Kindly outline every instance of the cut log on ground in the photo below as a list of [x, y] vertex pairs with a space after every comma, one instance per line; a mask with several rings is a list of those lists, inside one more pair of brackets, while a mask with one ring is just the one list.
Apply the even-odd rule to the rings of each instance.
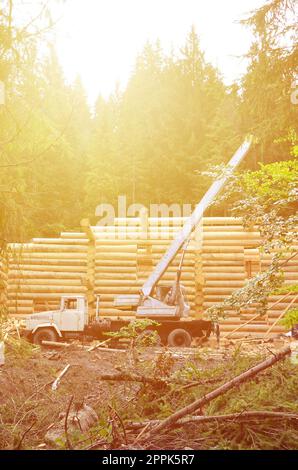
[[65, 367], [58, 376], [53, 383], [51, 388], [52, 388], [53, 391], [57, 390], [57, 389], [59, 385], [61, 380], [65, 374], [66, 374], [70, 367], [70, 364], [69, 364], [65, 366]]
[[43, 340], [41, 345], [50, 346], [62, 348], [66, 348], [70, 346], [71, 344], [72, 343], [59, 342]]

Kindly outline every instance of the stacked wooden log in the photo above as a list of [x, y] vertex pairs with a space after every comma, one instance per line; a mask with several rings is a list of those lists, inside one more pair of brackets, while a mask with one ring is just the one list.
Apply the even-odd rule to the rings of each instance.
[[8, 280], [8, 311], [13, 314], [25, 314], [57, 308], [60, 302], [61, 294], [77, 294], [86, 292], [87, 254], [87, 239], [83, 233], [62, 233], [59, 238], [34, 238], [31, 243], [21, 244], [13, 244], [9, 245]]
[[0, 255], [0, 314], [5, 313], [6, 313], [7, 303], [7, 290], [8, 286], [7, 265], [7, 260], [6, 253], [4, 253]]
[[[248, 230], [243, 227], [241, 220], [230, 218], [218, 218], [213, 220], [210, 226], [204, 225], [203, 263], [204, 281], [204, 307], [208, 308], [215, 303], [222, 301], [236, 289], [242, 287], [247, 281], [258, 273], [267, 269], [272, 259], [272, 255], [262, 253], [259, 249], [261, 242], [260, 233], [255, 229]], [[269, 309], [266, 316], [255, 316], [259, 305], [251, 304], [246, 309], [241, 309], [240, 314], [231, 308], [226, 312], [227, 318], [222, 321], [221, 330], [230, 333], [243, 324], [245, 325], [235, 333], [233, 337], [242, 336], [250, 333], [261, 336], [270, 329], [271, 335], [282, 332], [284, 330], [276, 320], [289, 306], [293, 299], [291, 295], [284, 300], [282, 296], [275, 295], [268, 298]], [[285, 285], [297, 284], [298, 276], [298, 256], [283, 266]], [[298, 305], [294, 300], [293, 307]], [[297, 251], [297, 247], [291, 247]]]
[[[114, 308], [114, 297], [118, 294], [137, 294], [143, 284], [154, 268], [178, 230], [182, 227], [183, 218], [169, 218], [165, 219], [149, 218], [145, 221], [140, 218], [122, 219], [115, 219], [115, 226], [97, 226], [92, 228], [96, 238], [95, 245], [95, 293], [101, 295], [101, 310], [104, 314], [115, 316], [131, 315], [131, 312], [126, 312]], [[192, 308], [192, 314], [195, 315], [196, 278], [195, 265], [195, 253], [197, 244], [195, 232], [189, 245], [185, 256], [182, 282], [186, 287], [188, 299]], [[179, 259], [179, 255], [173, 262], [161, 280], [162, 284], [174, 281]]]
[[[100, 295], [100, 311], [102, 315], [114, 317], [123, 316], [133, 317], [134, 313], [130, 311], [122, 311], [114, 307], [114, 297], [118, 294], [136, 294], [155, 266], [186, 219], [181, 217], [154, 218], [143, 215], [138, 218], [116, 218], [113, 225], [91, 227], [82, 222], [82, 231], [62, 233], [58, 238], [34, 238], [31, 243], [10, 245], [7, 271], [1, 275], [5, 282], [8, 309], [11, 314], [26, 314], [58, 307], [61, 294], [86, 294], [93, 314], [97, 295]], [[259, 233], [256, 229], [248, 230], [244, 228], [241, 220], [229, 217], [204, 218], [192, 236], [185, 255], [182, 282], [185, 286], [192, 316], [200, 317], [207, 308], [222, 301], [238, 288], [243, 286], [248, 279], [267, 266], [270, 261], [268, 255], [261, 255], [258, 248], [261, 242]], [[222, 323], [222, 330], [228, 333], [233, 331], [237, 326], [248, 323], [234, 335], [263, 334], [287, 306], [291, 299], [276, 303], [278, 296], [274, 296], [268, 300], [273, 307], [266, 317], [254, 319], [257, 305], [251, 305], [239, 313], [230, 308], [227, 312], [227, 317]], [[298, 257], [288, 262], [284, 269], [286, 283], [297, 283], [298, 275]], [[168, 283], [174, 280], [181, 255], [178, 255], [162, 278], [161, 283]], [[275, 325], [271, 333], [282, 331], [280, 325]]]

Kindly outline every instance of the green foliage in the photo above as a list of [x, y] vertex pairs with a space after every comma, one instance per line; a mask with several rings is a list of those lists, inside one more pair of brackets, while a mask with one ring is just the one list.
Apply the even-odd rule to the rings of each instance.
[[289, 329], [293, 327], [294, 325], [298, 324], [298, 308], [292, 308], [294, 309], [290, 309], [280, 321], [280, 324]]
[[[94, 111], [89, 108], [80, 79], [71, 84], [66, 83], [53, 46], [44, 54], [45, 31], [52, 26], [48, 7], [30, 24], [28, 32], [18, 28], [14, 2], [4, 0], [0, 15], [0, 79], [5, 80], [6, 90], [6, 105], [0, 107], [0, 238], [11, 241], [24, 241], [33, 236], [53, 236], [65, 229], [75, 229], [84, 216], [95, 222], [94, 209], [101, 202], [116, 203], [119, 194], [127, 195], [128, 202], [151, 203], [196, 203], [208, 187], [208, 180], [196, 173], [206, 169], [207, 165], [224, 163], [242, 140], [245, 134], [254, 133], [257, 141], [245, 165], [256, 170], [258, 161], [264, 163], [279, 161], [269, 168], [262, 166], [260, 170], [245, 176], [246, 191], [269, 203], [272, 192], [284, 210], [286, 197], [278, 179], [278, 174], [290, 184], [288, 169], [297, 171], [297, 163], [279, 162], [297, 156], [297, 130], [296, 108], [290, 101], [291, 82], [295, 79], [297, 44], [292, 39], [298, 27], [292, 16], [294, 0], [275, 0], [257, 10], [243, 23], [253, 31], [254, 42], [248, 55], [249, 66], [241, 84], [225, 85], [217, 69], [207, 62], [196, 32], [193, 27], [178, 52], [165, 53], [160, 43], [146, 44], [137, 58], [125, 91], [116, 90], [108, 99], [98, 98]], [[224, 201], [219, 208], [211, 208], [212, 214], [227, 215], [227, 205]]]
[[[286, 159], [297, 154], [297, 131], [294, 106], [290, 103], [289, 93], [294, 71], [295, 44], [290, 41], [291, 49], [278, 48], [289, 31], [295, 31], [295, 22], [291, 22], [292, 0], [276, 0], [254, 13], [245, 23], [253, 30], [255, 41], [248, 56], [249, 68], [240, 85], [225, 86], [217, 70], [206, 61], [196, 31], [192, 28], [179, 51], [165, 54], [160, 43], [147, 43], [139, 55], [125, 91], [116, 90], [108, 99], [98, 98], [94, 112], [89, 107], [79, 78], [72, 84], [66, 83], [54, 49], [50, 47], [47, 56], [39, 54], [40, 45], [44, 43], [42, 31], [49, 26], [47, 8], [33, 25], [38, 34], [31, 35], [18, 31], [17, 22], [9, 20], [9, 2], [5, 1], [0, 16], [0, 69], [6, 82], [7, 104], [0, 108], [0, 230], [2, 238], [11, 241], [22, 241], [34, 236], [53, 236], [65, 229], [75, 229], [84, 216], [95, 222], [94, 212], [97, 205], [102, 202], [116, 203], [119, 194], [127, 195], [128, 202], [151, 203], [196, 203], [208, 187], [208, 180], [196, 173], [205, 169], [207, 165], [224, 163], [248, 132], [257, 136], [257, 142], [246, 165], [253, 169], [257, 164]], [[289, 176], [286, 164], [278, 162], [270, 168], [264, 166], [257, 172], [245, 177], [246, 190], [269, 202], [271, 190], [280, 201], [285, 201], [283, 189], [279, 187], [278, 173], [286, 180]], [[227, 214], [227, 204], [223, 202], [220, 208], [211, 208], [212, 213]], [[15, 13], [15, 6], [13, 1], [13, 20]]]
[[298, 178], [298, 159], [285, 161], [277, 162], [268, 165], [260, 164], [260, 170], [253, 172], [244, 173], [243, 180], [244, 191], [248, 193], [253, 194], [260, 199], [266, 204], [266, 208], [277, 202], [281, 204], [285, 199], [288, 204], [288, 198], [295, 195], [294, 194]]
[[128, 325], [123, 327], [119, 330], [114, 332], [109, 332], [105, 334], [109, 336], [113, 338], [134, 340], [139, 337], [140, 334], [149, 327], [159, 325], [159, 323], [153, 320], [149, 319], [143, 319], [139, 320], [135, 320], [128, 323]]
[[220, 162], [228, 157], [239, 143], [237, 110], [239, 99], [237, 93], [224, 85], [217, 70], [206, 62], [196, 32], [192, 28], [179, 54], [165, 54], [159, 43], [146, 45], [137, 60], [126, 89], [122, 93], [118, 89], [106, 100], [99, 97], [93, 114], [89, 107], [79, 78], [72, 84], [66, 83], [53, 47], [49, 48], [47, 56], [38, 54], [38, 47], [43, 38], [39, 35], [27, 45], [26, 55], [22, 55], [24, 42], [14, 42], [13, 47], [22, 57], [22, 66], [18, 67], [14, 62], [6, 81], [6, 105], [0, 107], [0, 234], [7, 241], [24, 241], [33, 236], [55, 236], [62, 230], [76, 228], [82, 218], [88, 217], [95, 222], [94, 210], [100, 202], [116, 203], [118, 195], [125, 194], [129, 202], [150, 203], [195, 203], [207, 187], [204, 177], [198, 185], [196, 170], [205, 168], [207, 162]]
[[253, 134], [259, 139], [254, 152], [255, 162], [259, 161], [266, 163], [288, 159], [291, 146], [291, 142], [283, 138], [293, 133], [297, 134], [298, 130], [297, 111], [296, 106], [291, 103], [292, 84], [296, 77], [297, 71], [297, 61], [298, 47], [296, 38], [298, 30], [297, 24], [296, 0], [270, 0], [256, 10], [246, 19], [242, 23], [252, 31], [254, 39], [247, 57], [249, 62], [248, 72], [243, 76], [242, 82], [243, 98], [240, 108], [243, 130]]
[[243, 288], [236, 290], [220, 304], [215, 304], [207, 309], [205, 314], [215, 321], [219, 318], [225, 318], [227, 308], [233, 307], [240, 312], [241, 308], [245, 308], [252, 304], [258, 303], [257, 312], [260, 315], [264, 315], [267, 311], [268, 298], [274, 290], [283, 285], [283, 271], [279, 267], [278, 258], [272, 261], [272, 263], [268, 270], [258, 274], [246, 282]]
[[[258, 303], [258, 310], [261, 315], [266, 313], [268, 297], [273, 293], [296, 288], [283, 286], [283, 268], [287, 263], [287, 261], [296, 255], [295, 249], [291, 247], [297, 243], [297, 226], [298, 220], [297, 209], [298, 195], [297, 191], [298, 169], [298, 163], [297, 159], [273, 163], [267, 165], [261, 164], [258, 171], [246, 171], [232, 175], [223, 195], [217, 203], [221, 204], [225, 201], [235, 201], [232, 207], [232, 212], [235, 216], [242, 217], [244, 225], [248, 228], [257, 226], [262, 237], [262, 244], [261, 249], [272, 255], [272, 263], [266, 271], [260, 272], [246, 282], [244, 287], [235, 291], [220, 304], [211, 306], [206, 313], [213, 319], [224, 316], [227, 308], [232, 307], [239, 310], [252, 304]], [[219, 167], [217, 174], [223, 170]]]
[[[256, 171], [245, 171], [236, 173], [230, 176], [230, 180], [225, 189], [224, 193], [215, 204], [232, 203], [231, 211], [235, 216], [242, 217], [246, 227], [258, 226], [262, 236], [264, 249], [268, 252], [274, 248], [285, 249], [289, 249], [297, 237], [296, 225], [298, 220], [297, 213], [297, 209], [298, 195], [297, 191], [298, 169], [298, 159], [293, 159], [265, 165], [260, 163], [260, 169]], [[213, 173], [209, 173], [213, 178], [223, 171], [220, 166]]]
[[288, 293], [298, 293], [298, 285], [285, 285], [278, 289], [275, 290], [270, 294], [275, 295], [284, 295]]
[[138, 319], [128, 323], [128, 325], [123, 327], [119, 330], [114, 332], [110, 332], [104, 333], [108, 336], [116, 340], [127, 340], [129, 343], [129, 359], [130, 367], [134, 370], [139, 362], [139, 356], [142, 350], [142, 348], [156, 345], [158, 342], [158, 336], [156, 331], [149, 329], [160, 324], [154, 320], [148, 319], [144, 319], [138, 320]]

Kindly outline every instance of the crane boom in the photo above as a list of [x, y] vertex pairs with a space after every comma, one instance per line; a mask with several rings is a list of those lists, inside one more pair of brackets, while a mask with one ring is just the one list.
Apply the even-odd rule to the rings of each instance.
[[[195, 208], [194, 211], [190, 217], [185, 223], [183, 227], [153, 271], [142, 287], [141, 292], [144, 297], [150, 296], [154, 288], [170, 264], [185, 242], [190, 236], [195, 227], [196, 227], [202, 218], [205, 211], [210, 205], [221, 190], [231, 174], [227, 174], [214, 182]], [[249, 150], [252, 142], [252, 138], [247, 138], [233, 156], [228, 164], [229, 169], [233, 172], [243, 159]]]

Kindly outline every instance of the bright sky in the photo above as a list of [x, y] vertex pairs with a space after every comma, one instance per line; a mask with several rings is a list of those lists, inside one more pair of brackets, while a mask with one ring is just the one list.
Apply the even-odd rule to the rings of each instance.
[[67, 78], [71, 81], [75, 76], [80, 75], [91, 103], [100, 94], [107, 96], [113, 91], [117, 82], [124, 87], [131, 72], [137, 55], [142, 49], [147, 40], [154, 41], [159, 38], [164, 49], [177, 48], [183, 44], [192, 24], [194, 24], [201, 41], [201, 45], [206, 54], [206, 59], [219, 68], [226, 82], [230, 83], [239, 77], [245, 71], [246, 63], [238, 57], [248, 50], [251, 40], [250, 31], [235, 22], [252, 10], [264, 4], [266, 0], [69, 0], [59, 7], [60, 20], [58, 24], [57, 46], [58, 54]]

